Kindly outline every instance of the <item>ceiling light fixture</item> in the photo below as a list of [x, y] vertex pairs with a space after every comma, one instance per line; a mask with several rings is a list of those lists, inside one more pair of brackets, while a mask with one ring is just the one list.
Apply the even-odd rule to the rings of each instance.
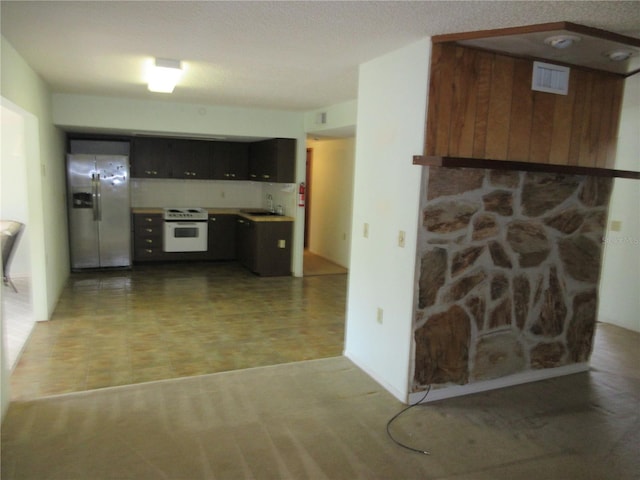
[[149, 91], [163, 93], [172, 93], [183, 72], [180, 60], [176, 60], [155, 58], [155, 64], [151, 71], [148, 84]]
[[560, 35], [551, 36], [545, 39], [544, 43], [554, 48], [559, 49], [563, 49], [567, 48], [571, 46], [576, 42], [580, 41], [580, 37], [573, 35], [567, 35], [564, 34]]
[[626, 50], [616, 50], [605, 53], [604, 55], [608, 57], [611, 61], [617, 62], [621, 62], [626, 60], [633, 56], [633, 52]]

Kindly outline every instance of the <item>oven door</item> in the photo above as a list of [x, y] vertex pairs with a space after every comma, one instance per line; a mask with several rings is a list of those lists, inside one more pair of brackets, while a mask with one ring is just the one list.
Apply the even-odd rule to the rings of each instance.
[[182, 252], [207, 251], [207, 221], [192, 222], [172, 221], [164, 221], [163, 244], [163, 251], [168, 252]]

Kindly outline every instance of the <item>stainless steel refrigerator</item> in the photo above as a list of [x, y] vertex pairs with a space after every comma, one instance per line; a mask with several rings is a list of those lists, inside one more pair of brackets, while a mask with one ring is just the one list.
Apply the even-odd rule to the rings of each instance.
[[126, 267], [131, 265], [130, 189], [128, 157], [123, 155], [101, 155], [69, 154], [67, 158], [67, 183], [71, 265], [72, 269], [115, 267]]

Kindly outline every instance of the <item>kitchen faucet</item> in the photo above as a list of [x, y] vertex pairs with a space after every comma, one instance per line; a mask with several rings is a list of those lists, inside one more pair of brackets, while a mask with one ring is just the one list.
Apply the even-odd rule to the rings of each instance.
[[268, 194], [267, 196], [268, 208], [269, 212], [274, 212], [273, 199], [271, 194]]

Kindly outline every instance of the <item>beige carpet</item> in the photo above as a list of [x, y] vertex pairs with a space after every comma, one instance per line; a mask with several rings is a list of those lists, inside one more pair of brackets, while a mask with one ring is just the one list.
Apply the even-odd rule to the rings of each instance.
[[636, 479], [640, 466], [637, 449], [640, 442], [638, 348], [640, 336], [614, 327], [599, 329], [593, 371], [411, 408], [391, 429], [403, 441], [431, 451], [429, 456], [405, 451], [386, 438], [386, 422], [402, 405], [346, 359], [341, 357], [122, 387], [12, 403], [2, 427], [2, 479], [73, 480], [118, 479], [331, 479], [561, 480]]
[[347, 269], [325, 258], [305, 250], [303, 258], [303, 275], [306, 276], [330, 275], [341, 274], [347, 274]]

